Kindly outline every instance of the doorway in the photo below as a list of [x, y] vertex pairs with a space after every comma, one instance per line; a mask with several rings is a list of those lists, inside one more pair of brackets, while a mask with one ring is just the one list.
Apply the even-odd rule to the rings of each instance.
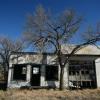
[[32, 66], [31, 75], [31, 86], [40, 86], [40, 66], [38, 65], [34, 66]]

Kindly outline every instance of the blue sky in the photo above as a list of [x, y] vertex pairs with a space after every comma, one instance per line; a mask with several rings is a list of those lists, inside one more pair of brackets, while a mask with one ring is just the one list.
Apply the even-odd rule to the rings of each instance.
[[[25, 20], [26, 22], [26, 17], [29, 13], [33, 13], [37, 5], [41, 4], [47, 9], [52, 9], [50, 10], [54, 13], [59, 13], [65, 9], [74, 9], [79, 15], [83, 15], [84, 17], [84, 19], [80, 29], [78, 32], [79, 33], [81, 33], [85, 31], [88, 25], [93, 25], [95, 27], [97, 22], [100, 22], [100, 0], [0, 0], [0, 35], [5, 35], [10, 37], [14, 39], [18, 38], [24, 30]], [[78, 38], [78, 33], [77, 36]], [[77, 41], [77, 38], [76, 39]]]

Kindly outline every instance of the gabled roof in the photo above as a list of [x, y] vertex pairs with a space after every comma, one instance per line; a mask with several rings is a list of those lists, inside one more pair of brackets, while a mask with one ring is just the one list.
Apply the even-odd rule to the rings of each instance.
[[[100, 47], [100, 46], [96, 47], [98, 46], [93, 45], [90, 45], [83, 47], [74, 54], [85, 55], [100, 55], [100, 49], [98, 47]], [[70, 44], [72, 45], [68, 44], [66, 45], [62, 45], [62, 51], [64, 54], [68, 54], [72, 52], [71, 51], [77, 46]]]

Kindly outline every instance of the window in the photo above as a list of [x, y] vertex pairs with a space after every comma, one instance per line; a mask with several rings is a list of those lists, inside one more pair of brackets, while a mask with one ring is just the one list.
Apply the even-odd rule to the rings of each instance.
[[35, 67], [33, 69], [33, 74], [39, 74], [39, 68]]
[[[69, 79], [70, 81], [74, 81], [73, 80], [77, 82], [77, 81], [81, 80], [80, 83], [81, 83], [81, 87], [84, 88], [96, 87], [96, 81], [95, 68], [94, 61], [90, 60], [84, 60], [82, 61], [78, 60], [80, 61], [76, 60], [70, 60], [69, 65]], [[72, 74], [74, 76], [70, 77]], [[80, 76], [80, 80], [79, 78]]]
[[71, 75], [75, 75], [75, 71], [70, 72], [73, 74]]
[[87, 69], [86, 74], [89, 74], [89, 71]]
[[26, 74], [27, 70], [26, 65], [22, 64], [17, 64], [15, 65], [14, 66], [13, 79], [16, 80], [26, 80]]
[[85, 71], [81, 71], [81, 74], [84, 75], [85, 73]]
[[58, 66], [48, 65], [50, 66], [46, 66], [46, 80], [49, 81], [54, 81], [58, 80]]
[[69, 75], [71, 75], [71, 71], [69, 71]]
[[79, 75], [79, 71], [76, 71], [76, 75]]
[[26, 67], [22, 67], [22, 74], [26, 74]]

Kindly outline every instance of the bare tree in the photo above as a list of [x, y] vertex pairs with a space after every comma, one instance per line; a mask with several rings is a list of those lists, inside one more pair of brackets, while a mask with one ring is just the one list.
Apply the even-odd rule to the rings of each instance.
[[87, 41], [91, 41], [93, 45], [97, 46], [96, 42], [100, 42], [100, 22], [99, 24], [98, 22], [96, 27], [88, 26], [87, 30], [82, 34], [82, 35], [84, 42]]
[[97, 41], [97, 40], [93, 38], [91, 39], [87, 39], [85, 42], [81, 43], [80, 44], [75, 46], [67, 58], [66, 56], [64, 61], [63, 56], [64, 58], [61, 46], [64, 44], [67, 44], [69, 41], [73, 36], [79, 28], [80, 24], [82, 20], [82, 17], [78, 16], [77, 15], [73, 10], [66, 10], [61, 13], [58, 15], [53, 16], [53, 15], [48, 13], [42, 6], [38, 6], [36, 10], [33, 15], [30, 15], [26, 24], [26, 29], [24, 33], [25, 38], [29, 43], [33, 45], [34, 48], [38, 48], [38, 50], [42, 50], [42, 52], [52, 52], [56, 54], [57, 55], [57, 59], [60, 67], [60, 85], [59, 87], [61, 91], [63, 88], [63, 82], [64, 68], [65, 66], [68, 62], [70, 57], [75, 54], [78, 50], [85, 46], [89, 44], [91, 44]]
[[13, 41], [13, 40], [7, 37], [0, 37], [0, 63], [4, 69], [4, 77], [7, 82], [8, 72], [9, 66], [10, 56], [12, 52], [15, 52], [22, 51], [23, 47], [23, 45], [22, 41], [18, 40], [17, 41]]

